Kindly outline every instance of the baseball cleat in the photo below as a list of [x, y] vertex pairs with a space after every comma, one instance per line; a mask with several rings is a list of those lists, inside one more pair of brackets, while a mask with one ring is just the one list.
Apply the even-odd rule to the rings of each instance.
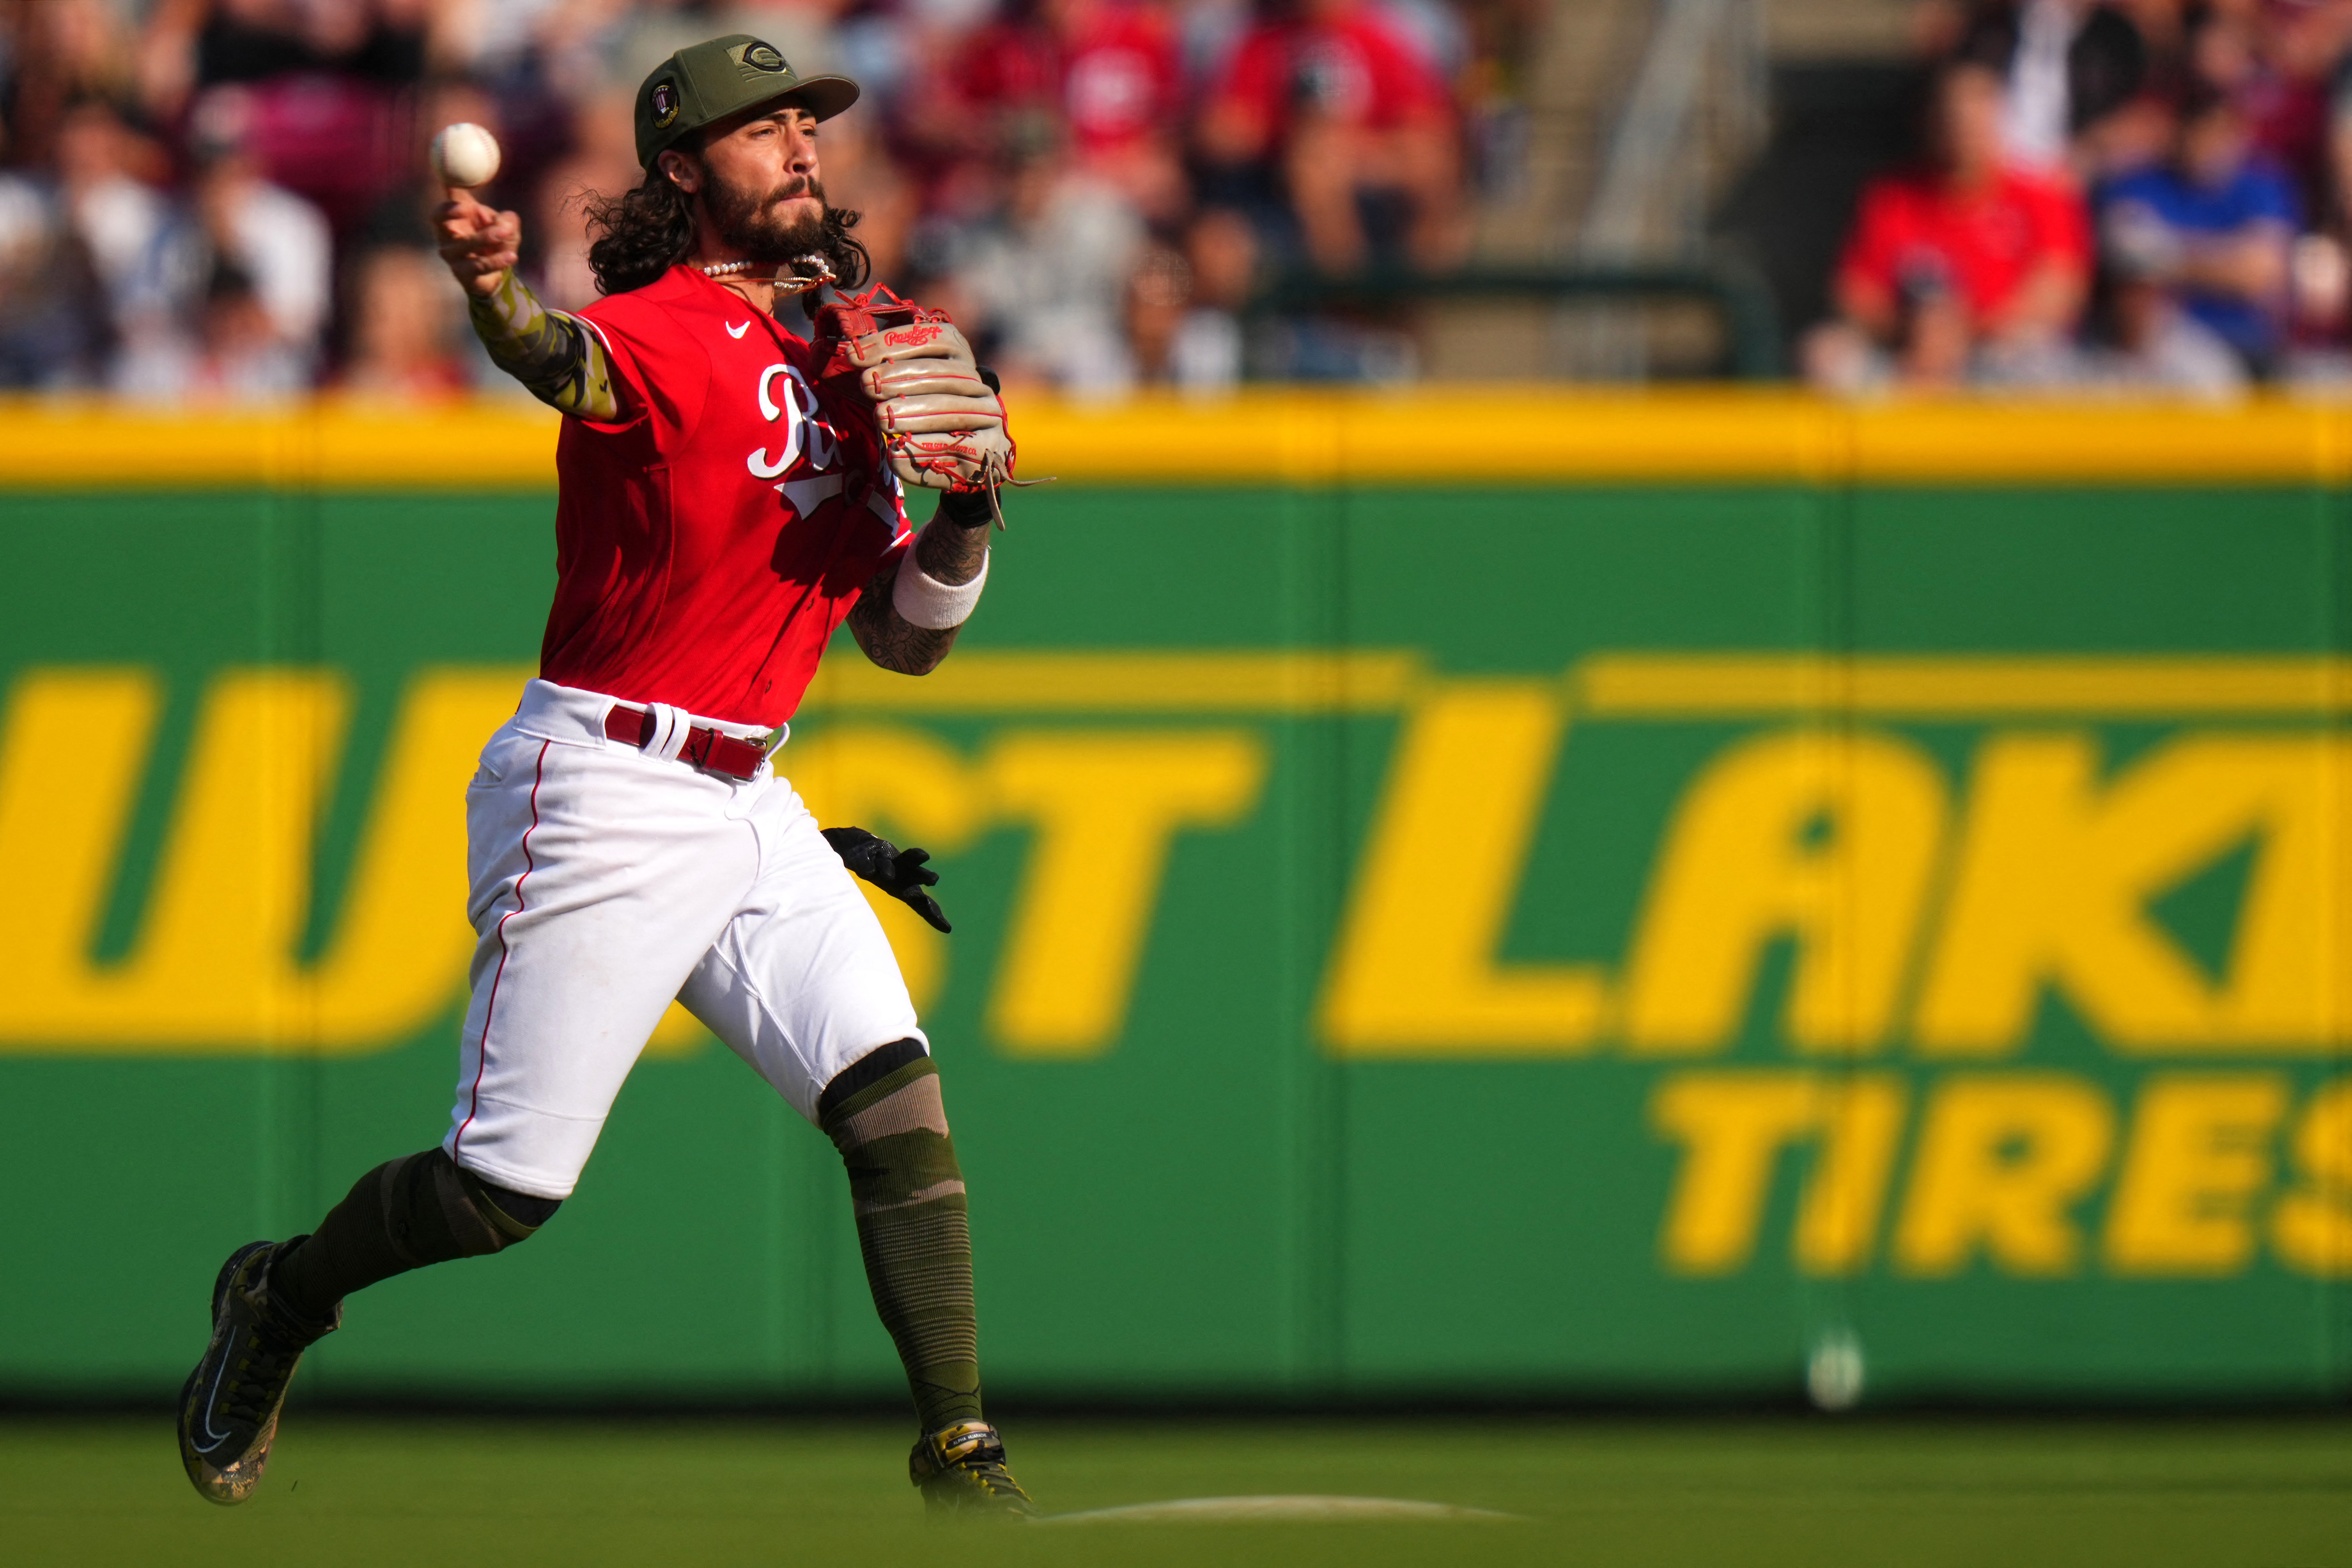
[[923, 1436], [910, 1454], [909, 1474], [933, 1515], [994, 1515], [1020, 1518], [1034, 1517], [1039, 1510], [1006, 1468], [1006, 1452], [995, 1429], [986, 1422], [966, 1420]]
[[226, 1506], [246, 1501], [260, 1479], [289, 1385], [305, 1348], [340, 1323], [340, 1308], [325, 1325], [305, 1325], [269, 1300], [268, 1278], [271, 1263], [290, 1243], [255, 1242], [236, 1249], [221, 1268], [212, 1296], [213, 1332], [206, 1349], [183, 1390], [178, 1430], [181, 1453], [189, 1479], [207, 1500]]

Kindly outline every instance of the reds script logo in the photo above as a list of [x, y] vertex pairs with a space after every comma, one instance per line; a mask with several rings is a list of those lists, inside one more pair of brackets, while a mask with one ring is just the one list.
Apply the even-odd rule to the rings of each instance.
[[[838, 448], [835, 434], [818, 416], [818, 401], [813, 387], [798, 369], [780, 362], [763, 369], [758, 384], [758, 403], [763, 418], [772, 423], [783, 419], [785, 439], [772, 460], [763, 445], [747, 456], [747, 469], [753, 477], [768, 481], [787, 471], [805, 454], [810, 468], [821, 470], [833, 465]], [[785, 378], [784, 397], [780, 405], [773, 392], [778, 378]]]

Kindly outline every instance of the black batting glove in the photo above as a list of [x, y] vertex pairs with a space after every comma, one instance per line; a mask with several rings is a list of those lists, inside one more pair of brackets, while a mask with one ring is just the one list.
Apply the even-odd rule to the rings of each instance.
[[939, 873], [928, 868], [929, 851], [919, 847], [901, 848], [863, 828], [850, 826], [822, 830], [824, 837], [851, 871], [909, 906], [935, 929], [946, 934], [952, 929], [938, 900], [925, 889], [939, 883]]

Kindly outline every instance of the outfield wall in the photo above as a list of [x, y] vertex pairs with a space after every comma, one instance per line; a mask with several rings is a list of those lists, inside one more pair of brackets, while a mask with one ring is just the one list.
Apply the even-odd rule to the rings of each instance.
[[[2333, 1397], [2352, 1379], [2352, 1076], [2345, 1072], [2352, 664], [2343, 650], [2352, 412], [1832, 407], [1777, 395], [1595, 399], [1490, 390], [1030, 415], [1023, 469], [1062, 479], [1014, 499], [984, 607], [941, 672], [910, 681], [835, 650], [782, 757], [814, 809], [933, 849], [954, 936], [884, 910], [938, 1050], [973, 1197], [987, 1370], [996, 1390], [1038, 1396], [1768, 1395], [1865, 1375], [1869, 1397]], [[527, 672], [551, 584], [551, 420], [514, 410], [155, 422], [26, 406], [0, 415], [0, 1393], [163, 1393], [196, 1354], [211, 1270], [232, 1245], [308, 1225], [362, 1168], [437, 1139], [452, 1089], [465, 962], [461, 787]], [[356, 1300], [310, 1376], [322, 1392], [834, 1398], [892, 1389], [832, 1149], [679, 1013], [625, 1089], [575, 1202], [527, 1249], [392, 1282]]]

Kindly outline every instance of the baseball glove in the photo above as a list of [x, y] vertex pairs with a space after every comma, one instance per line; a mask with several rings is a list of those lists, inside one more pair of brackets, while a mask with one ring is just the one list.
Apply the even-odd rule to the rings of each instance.
[[903, 483], [956, 493], [986, 492], [1002, 527], [994, 492], [1013, 479], [1016, 451], [1001, 398], [980, 367], [965, 337], [944, 312], [924, 310], [879, 287], [867, 293], [839, 298], [817, 311], [814, 346], [825, 355], [824, 376], [851, 378], [876, 409], [878, 426], [894, 470]]

